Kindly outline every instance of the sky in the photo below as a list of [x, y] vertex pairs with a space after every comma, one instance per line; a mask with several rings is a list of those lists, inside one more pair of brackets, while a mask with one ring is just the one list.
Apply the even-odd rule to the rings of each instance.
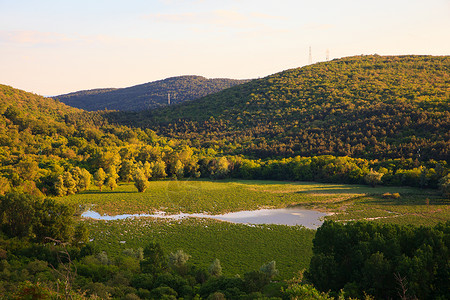
[[125, 87], [181, 75], [200, 75], [209, 78], [223, 78], [246, 79], [262, 77], [288, 69], [308, 65], [310, 46], [313, 62], [326, 61], [328, 51], [330, 59], [363, 54], [396, 55], [416, 54], [437, 55], [450, 55], [450, 0], [270, 0], [24, 0], [0, 0], [0, 83], [38, 94], [48, 96], [95, 88]]

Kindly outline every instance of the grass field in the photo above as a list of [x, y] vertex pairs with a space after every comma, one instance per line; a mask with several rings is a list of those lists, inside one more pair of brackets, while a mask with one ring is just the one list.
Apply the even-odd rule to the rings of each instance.
[[[406, 187], [371, 187], [359, 185], [329, 184], [306, 182], [290, 182], [227, 180], [216, 181], [198, 180], [186, 181], [153, 181], [146, 192], [139, 194], [132, 183], [123, 183], [114, 191], [100, 191], [95, 187], [86, 192], [57, 199], [66, 203], [78, 205], [84, 209], [89, 208], [103, 214], [114, 215], [128, 213], [149, 213], [157, 211], [164, 211], [168, 213], [195, 213], [204, 212], [213, 214], [270, 207], [275, 208], [297, 205], [334, 213], [326, 218], [337, 221], [368, 220], [376, 222], [432, 226], [439, 222], [450, 220], [450, 203], [435, 190], [424, 190]], [[168, 253], [181, 249], [193, 256], [190, 261], [201, 266], [208, 266], [214, 258], [220, 258], [225, 275], [233, 275], [257, 269], [263, 264], [275, 259], [280, 270], [280, 278], [290, 278], [298, 271], [307, 267], [312, 254], [312, 241], [315, 231], [297, 227], [278, 225], [251, 226], [204, 219], [164, 220], [147, 218], [112, 221], [83, 220], [88, 224], [94, 245], [113, 256], [127, 248], [143, 247], [150, 241], [158, 241]], [[400, 198], [395, 199], [382, 197], [386, 193], [400, 193]]]
[[315, 231], [296, 226], [269, 225], [253, 226], [203, 219], [190, 218], [179, 221], [163, 220], [148, 218], [140, 218], [112, 221], [86, 220], [91, 232], [92, 243], [100, 249], [104, 249], [113, 256], [127, 248], [136, 248], [144, 246], [151, 241], [160, 243], [167, 254], [181, 249], [192, 256], [190, 260], [193, 264], [207, 268], [215, 258], [220, 259], [224, 274], [231, 276], [238, 274], [242, 275], [246, 272], [259, 269], [262, 265], [275, 260], [280, 273], [279, 277], [283, 279], [291, 278], [300, 270], [307, 268], [312, 254], [312, 241]]
[[[95, 210], [101, 214], [114, 215], [128, 213], [149, 213], [157, 211], [164, 211], [168, 213], [200, 213], [205, 212], [213, 214], [244, 210], [251, 210], [261, 208], [277, 208], [295, 205], [300, 205], [320, 210], [330, 211], [337, 214], [331, 219], [342, 220], [383, 217], [389, 212], [404, 215], [426, 215], [431, 223], [449, 219], [449, 201], [442, 198], [436, 190], [427, 190], [405, 187], [379, 187], [373, 188], [362, 185], [328, 184], [307, 182], [249, 181], [243, 180], [226, 180], [216, 181], [196, 180], [178, 181], [153, 181], [145, 193], [138, 193], [136, 189], [132, 183], [121, 183], [118, 188], [113, 191], [104, 190], [100, 192], [96, 186], [80, 194], [59, 198], [64, 202]], [[384, 199], [380, 196], [385, 193], [398, 193], [402, 196], [398, 199]]]

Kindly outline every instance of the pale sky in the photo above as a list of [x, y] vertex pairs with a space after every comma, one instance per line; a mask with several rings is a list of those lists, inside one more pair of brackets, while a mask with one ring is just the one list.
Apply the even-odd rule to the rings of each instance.
[[450, 0], [271, 0], [96, 0], [0, 0], [0, 83], [43, 95], [55, 95], [79, 90], [110, 87], [124, 87], [181, 75], [199, 75], [211, 78], [230, 78], [241, 79], [262, 77], [291, 68], [301, 67], [308, 63], [309, 46], [312, 50], [313, 62], [325, 61], [328, 48], [330, 59], [363, 54], [397, 55], [408, 54], [450, 55]]

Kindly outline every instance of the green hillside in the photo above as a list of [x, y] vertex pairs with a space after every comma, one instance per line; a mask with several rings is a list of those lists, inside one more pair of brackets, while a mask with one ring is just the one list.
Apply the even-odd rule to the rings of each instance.
[[151, 128], [162, 135], [189, 140], [196, 146], [216, 146], [227, 153], [250, 155], [254, 157], [334, 155], [374, 159], [399, 158], [449, 160], [450, 148], [450, 56], [437, 57], [429, 56], [382, 56], [375, 55], [351, 57], [320, 63], [275, 74], [262, 79], [252, 81], [194, 101], [149, 112], [133, 113], [109, 113], [110, 120], [124, 124]]
[[[191, 300], [197, 293], [206, 300], [213, 291], [227, 287], [227, 298], [267, 298], [273, 296], [288, 298], [291, 290], [300, 289], [319, 295], [314, 286], [300, 284], [295, 278], [293, 287], [282, 279], [290, 278], [313, 262], [309, 268], [308, 276], [322, 270], [339, 278], [347, 276], [329, 267], [329, 261], [345, 261], [327, 250], [331, 256], [321, 255], [313, 241], [314, 232], [298, 226], [268, 225], [252, 226], [200, 219], [174, 220], [158, 220], [149, 218], [112, 221], [80, 220], [75, 216], [87, 208], [110, 213], [163, 211], [170, 212], [215, 212], [301, 204], [313, 207], [325, 207], [337, 213], [329, 217], [342, 222], [353, 220], [375, 220], [356, 231], [351, 228], [347, 231], [366, 237], [363, 243], [381, 247], [365, 253], [358, 262], [370, 275], [373, 269], [382, 274], [396, 274], [405, 269], [416, 294], [442, 298], [446, 289], [445, 265], [448, 225], [432, 225], [441, 221], [448, 221], [448, 202], [434, 190], [404, 188], [397, 185], [412, 185], [424, 188], [436, 188], [441, 180], [448, 187], [448, 165], [443, 161], [386, 160], [382, 161], [332, 156], [299, 157], [265, 160], [253, 160], [240, 156], [224, 156], [215, 146], [202, 148], [189, 147], [185, 141], [159, 137], [153, 131], [108, 124], [100, 112], [88, 112], [69, 107], [57, 101], [5, 86], [0, 84], [0, 253], [2, 268], [0, 286], [1, 298], [22, 299], [26, 298], [53, 299], [61, 298], [92, 299], [95, 295], [105, 299], [164, 299], [164, 290]], [[397, 186], [379, 188], [357, 185], [326, 184], [289, 182], [284, 180], [305, 180], [392, 185]], [[331, 238], [330, 243], [343, 254], [361, 250], [350, 242]], [[367, 278], [351, 282], [344, 278], [339, 286], [331, 286], [337, 291], [344, 287], [363, 295], [356, 289], [367, 285]], [[326, 230], [337, 230], [340, 236], [349, 236], [345, 227], [328, 222]], [[428, 225], [412, 232], [412, 227], [383, 225], [376, 223], [421, 224]], [[319, 289], [328, 290], [323, 275], [311, 277]], [[220, 181], [203, 180], [196, 177], [228, 178]], [[409, 248], [398, 248], [398, 240], [405, 240]], [[174, 265], [175, 257], [184, 257], [182, 265]], [[233, 177], [264, 180], [229, 180]], [[413, 280], [424, 273], [427, 280]], [[392, 255], [391, 244], [399, 250]], [[351, 245], [342, 251], [337, 248], [343, 245]], [[61, 197], [42, 198], [42, 194]], [[153, 260], [154, 249], [160, 258]], [[397, 291], [391, 284], [392, 295]]]
[[[4, 85], [0, 85], [0, 195], [12, 190], [16, 190], [31, 194], [63, 195], [76, 193], [88, 187], [92, 179], [91, 175], [85, 173], [86, 169], [93, 175], [100, 167], [116, 178], [123, 157], [128, 159], [133, 155], [138, 156], [141, 152], [141, 147], [145, 146], [142, 151], [153, 151], [154, 157], [160, 158], [165, 152], [178, 153], [174, 148], [179, 146], [178, 142], [174, 140], [169, 141], [159, 137], [153, 132], [149, 130], [132, 129], [122, 126], [111, 125], [99, 114], [95, 112], [88, 112], [68, 106], [56, 100], [23, 91]], [[87, 176], [87, 182], [81, 185], [81, 171]], [[59, 180], [63, 181], [64, 185], [58, 186]]]
[[111, 110], [130, 111], [138, 111], [148, 109], [152, 109], [167, 105], [168, 101], [168, 94], [170, 94], [170, 103], [174, 104], [199, 98], [248, 81], [249, 80], [217, 79], [209, 79], [199, 76], [179, 76], [125, 88], [115, 89], [96, 89], [76, 92], [54, 97], [68, 105], [90, 111], [102, 110], [107, 109]]

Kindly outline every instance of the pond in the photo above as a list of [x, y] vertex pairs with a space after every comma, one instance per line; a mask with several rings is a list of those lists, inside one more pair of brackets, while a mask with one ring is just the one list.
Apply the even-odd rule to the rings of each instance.
[[170, 215], [163, 212], [159, 212], [152, 214], [126, 214], [111, 216], [103, 215], [91, 210], [85, 212], [80, 216], [87, 218], [102, 220], [115, 220], [128, 218], [145, 217], [162, 218], [179, 219], [191, 217], [204, 218], [209, 218], [236, 223], [255, 224], [264, 224], [297, 225], [301, 225], [307, 228], [316, 229], [322, 225], [324, 217], [330, 214], [312, 210], [310, 210], [298, 207], [288, 207], [290, 208], [274, 209], [262, 209], [250, 211], [241, 211], [218, 215], [212, 215], [200, 213], [190, 214], [183, 213]]

